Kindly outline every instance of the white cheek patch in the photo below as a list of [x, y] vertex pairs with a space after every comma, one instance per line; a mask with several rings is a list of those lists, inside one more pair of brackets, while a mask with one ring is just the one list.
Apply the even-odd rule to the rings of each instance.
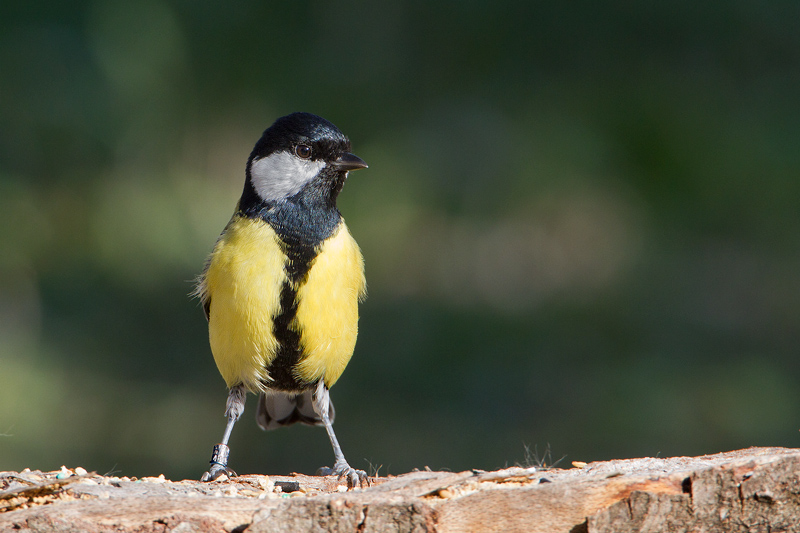
[[297, 193], [320, 172], [325, 165], [324, 161], [303, 160], [287, 152], [277, 152], [266, 157], [252, 160], [250, 173], [253, 186], [260, 197], [267, 201], [284, 199]]

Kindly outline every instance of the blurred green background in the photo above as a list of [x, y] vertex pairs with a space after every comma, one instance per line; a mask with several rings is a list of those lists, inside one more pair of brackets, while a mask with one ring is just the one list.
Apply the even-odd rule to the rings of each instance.
[[[800, 446], [800, 10], [793, 1], [623, 2], [199, 2], [158, 0], [33, 2], [3, 2], [0, 21], [0, 470], [80, 466], [103, 473], [198, 478], [222, 434], [226, 390], [211, 358], [203, 312], [187, 293], [241, 193], [245, 161], [254, 143], [275, 118], [296, 110], [313, 111], [339, 125], [371, 168], [351, 176], [339, 204], [366, 258], [370, 297], [362, 307], [359, 341], [350, 367], [333, 390], [339, 438], [352, 465], [395, 475], [425, 465], [435, 469], [497, 468], [530, 460], [525, 447], [568, 461], [713, 453], [748, 446]], [[253, 397], [232, 438], [232, 466], [241, 473], [313, 472], [333, 458], [324, 430], [300, 426], [264, 434], [255, 426]]]

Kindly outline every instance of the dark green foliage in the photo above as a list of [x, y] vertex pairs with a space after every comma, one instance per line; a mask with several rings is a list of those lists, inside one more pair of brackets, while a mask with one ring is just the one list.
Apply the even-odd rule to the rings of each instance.
[[[262, 131], [277, 117], [298, 110], [321, 114], [345, 131], [370, 168], [350, 176], [338, 204], [366, 258], [370, 298], [362, 307], [359, 341], [351, 365], [332, 392], [337, 410], [337, 432], [354, 467], [383, 464], [382, 474], [421, 468], [491, 468], [526, 461], [525, 446], [552, 447], [552, 456], [584, 461], [624, 456], [710, 453], [749, 445], [800, 445], [800, 86], [800, 8], [796, 2], [546, 3], [533, 2], [279, 3], [244, 1], [233, 4], [143, 0], [135, 2], [6, 2], [0, 9], [0, 432], [0, 470], [68, 466], [133, 475], [199, 476], [224, 425], [225, 389], [210, 357], [202, 309], [186, 295], [241, 194], [246, 158]], [[253, 422], [254, 398], [232, 438], [231, 466], [240, 472], [311, 472], [332, 459], [325, 434], [318, 428], [293, 428], [264, 435]]]

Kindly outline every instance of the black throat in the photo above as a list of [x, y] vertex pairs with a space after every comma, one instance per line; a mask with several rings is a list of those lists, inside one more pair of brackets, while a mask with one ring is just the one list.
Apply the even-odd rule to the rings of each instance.
[[270, 224], [287, 247], [287, 251], [293, 253], [295, 248], [316, 247], [334, 233], [342, 217], [336, 205], [336, 200], [346, 180], [346, 172], [338, 172], [326, 167], [322, 169], [317, 177], [308, 183], [298, 193], [284, 199], [267, 201], [259, 197], [253, 186], [248, 172], [243, 192], [239, 202], [239, 212], [242, 216], [261, 219]]

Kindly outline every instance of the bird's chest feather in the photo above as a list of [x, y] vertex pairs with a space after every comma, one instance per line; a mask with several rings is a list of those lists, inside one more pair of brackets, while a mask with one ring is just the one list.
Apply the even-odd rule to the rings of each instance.
[[295, 324], [300, 334], [300, 342], [304, 354], [296, 369], [297, 377], [307, 382], [314, 382], [323, 378], [328, 387], [332, 386], [340, 376], [349, 361], [355, 347], [358, 325], [358, 302], [366, 296], [363, 260], [360, 250], [343, 221], [336, 232], [321, 244], [304, 283], [297, 288], [297, 310]]
[[[357, 332], [358, 302], [365, 290], [362, 259], [359, 249], [343, 222], [330, 237], [316, 246], [313, 253], [300, 253], [286, 244], [265, 221], [238, 216], [231, 222], [214, 249], [205, 278], [205, 293], [209, 301], [209, 334], [211, 346], [218, 368], [229, 386], [242, 382], [251, 390], [301, 388], [322, 378], [330, 386], [336, 381], [352, 355]], [[296, 276], [300, 258], [307, 263], [304, 276]]]

